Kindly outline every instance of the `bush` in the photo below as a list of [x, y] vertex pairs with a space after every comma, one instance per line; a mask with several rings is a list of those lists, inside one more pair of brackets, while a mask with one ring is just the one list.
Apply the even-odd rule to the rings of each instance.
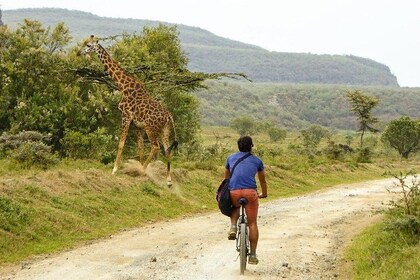
[[286, 138], [287, 134], [286, 130], [275, 127], [270, 127], [267, 131], [271, 141], [275, 142], [284, 140]]
[[318, 125], [312, 125], [308, 128], [303, 130], [301, 130], [302, 140], [303, 138], [303, 144], [307, 149], [312, 150], [316, 148], [319, 144], [322, 138], [327, 137], [331, 134], [330, 133], [329, 130]]
[[58, 157], [54, 154], [51, 153], [51, 147], [41, 142], [36, 142], [28, 141], [20, 146], [11, 153], [11, 158], [15, 160], [21, 167], [25, 168], [29, 168], [33, 166], [43, 168], [41, 169], [46, 169], [53, 165], [57, 164], [59, 161]]
[[[417, 175], [413, 171], [406, 174], [393, 175], [399, 182], [394, 184], [399, 187], [401, 196], [399, 200], [390, 202], [392, 207], [388, 213], [394, 218], [389, 223], [388, 228], [395, 231], [410, 235], [416, 242], [420, 241], [420, 183], [417, 179]], [[407, 179], [409, 175], [413, 175], [411, 184], [407, 184]]]
[[115, 144], [111, 135], [106, 134], [104, 129], [99, 129], [94, 132], [85, 134], [78, 131], [68, 131], [61, 141], [63, 148], [64, 154], [68, 157], [74, 159], [96, 159], [106, 164], [112, 161], [114, 157], [112, 151], [116, 148]]
[[46, 136], [41, 133], [37, 131], [23, 131], [17, 134], [11, 134], [4, 132], [0, 137], [0, 155], [4, 157], [14, 150], [18, 148], [22, 145], [28, 142], [41, 142], [48, 143], [51, 137]]
[[343, 160], [343, 158], [344, 150], [338, 145], [333, 141], [328, 141], [328, 145], [323, 151], [327, 158], [335, 160]]
[[368, 163], [372, 162], [371, 159], [373, 154], [371, 148], [367, 147], [364, 147], [359, 150], [357, 155], [357, 159], [356, 159], [358, 163]]
[[51, 152], [52, 148], [47, 144], [50, 140], [49, 136], [36, 131], [23, 131], [17, 134], [13, 134], [3, 133], [0, 137], [0, 155], [3, 157], [9, 157], [17, 162], [22, 168], [29, 168], [33, 166], [45, 169], [59, 162], [59, 160], [57, 156]]

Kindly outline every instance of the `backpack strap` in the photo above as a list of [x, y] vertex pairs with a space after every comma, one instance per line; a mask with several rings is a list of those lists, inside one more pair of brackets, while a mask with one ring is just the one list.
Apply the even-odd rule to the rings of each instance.
[[231, 178], [234, 171], [237, 165], [243, 160], [248, 157], [252, 155], [251, 153], [247, 153], [247, 154], [238, 159], [237, 161], [232, 168], [232, 171], [230, 173], [230, 178]]

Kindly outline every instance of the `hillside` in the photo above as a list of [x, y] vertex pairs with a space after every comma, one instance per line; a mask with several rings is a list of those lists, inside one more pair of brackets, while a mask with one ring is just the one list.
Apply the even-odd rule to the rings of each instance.
[[[397, 79], [386, 65], [364, 58], [354, 56], [330, 55], [319, 55], [307, 53], [293, 53], [271, 52], [260, 47], [232, 40], [218, 36], [200, 28], [183, 25], [178, 25], [181, 43], [189, 58], [189, 68], [194, 71], [211, 72], [238, 72], [245, 73], [252, 80], [258, 82], [309, 83], [332, 84], [398, 86]], [[63, 20], [69, 28], [76, 41], [80, 40], [91, 34], [102, 36], [116, 35], [124, 33], [140, 32], [144, 26], [155, 26], [160, 23], [171, 24], [162, 22], [136, 19], [128, 19], [100, 17], [90, 13], [71, 10], [47, 8], [31, 9], [7, 10], [3, 11], [3, 22], [12, 29], [26, 18], [37, 20], [41, 22], [46, 26], [52, 26]]]
[[386, 123], [403, 115], [416, 119], [420, 119], [420, 88], [412, 88], [357, 86], [301, 84], [247, 83], [243, 82], [237, 83], [215, 82], [208, 82], [208, 89], [201, 90], [196, 93], [202, 104], [201, 109], [202, 121], [203, 125], [218, 125], [227, 126], [232, 119], [245, 115], [250, 116], [257, 120], [272, 121], [281, 126], [293, 129], [302, 129], [311, 124], [317, 124], [331, 128], [349, 130], [358, 130], [358, 125], [355, 116], [351, 113], [349, 104], [346, 98], [346, 91], [358, 89], [370, 96], [376, 96], [380, 101], [377, 107], [373, 112], [374, 116], [378, 118], [379, 122], [376, 127], [382, 130]]

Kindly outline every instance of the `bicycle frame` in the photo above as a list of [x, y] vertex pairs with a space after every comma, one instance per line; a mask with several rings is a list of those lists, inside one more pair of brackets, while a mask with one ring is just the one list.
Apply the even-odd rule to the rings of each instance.
[[239, 253], [240, 263], [240, 274], [243, 275], [246, 268], [247, 259], [250, 252], [249, 232], [248, 227], [245, 211], [245, 205], [248, 201], [244, 198], [239, 199], [240, 206], [241, 204], [240, 211], [240, 215], [238, 223], [238, 229], [236, 241], [236, 248]]

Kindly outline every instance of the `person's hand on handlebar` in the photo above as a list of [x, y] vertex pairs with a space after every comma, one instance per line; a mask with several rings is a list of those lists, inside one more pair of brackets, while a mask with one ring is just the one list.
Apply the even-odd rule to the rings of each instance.
[[258, 197], [261, 198], [267, 198], [268, 195], [266, 194], [260, 193]]

